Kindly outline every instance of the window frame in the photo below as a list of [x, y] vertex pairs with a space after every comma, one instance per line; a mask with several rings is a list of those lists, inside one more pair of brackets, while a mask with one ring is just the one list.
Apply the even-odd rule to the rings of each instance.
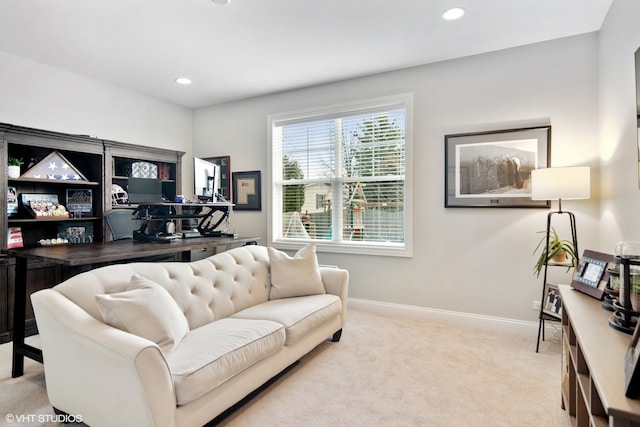
[[[394, 95], [338, 104], [283, 113], [272, 114], [267, 117], [267, 128], [268, 132], [267, 145], [268, 158], [267, 173], [267, 218], [268, 224], [267, 237], [269, 245], [279, 249], [286, 249], [295, 250], [310, 242], [314, 242], [318, 252], [344, 253], [389, 256], [406, 257], [413, 257], [413, 152], [413, 97], [412, 92]], [[357, 113], [375, 112], [380, 110], [403, 108], [405, 112], [405, 126], [404, 223], [404, 244], [392, 244], [369, 241], [359, 241], [341, 242], [310, 239], [274, 239], [278, 225], [273, 222], [279, 216], [274, 213], [274, 188], [273, 171], [275, 162], [282, 162], [282, 158], [274, 159], [273, 140], [275, 127], [288, 123], [351, 115]]]

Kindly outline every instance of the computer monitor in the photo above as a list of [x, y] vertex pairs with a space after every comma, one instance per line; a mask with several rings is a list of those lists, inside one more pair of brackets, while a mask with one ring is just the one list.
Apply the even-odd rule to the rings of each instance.
[[200, 158], [194, 157], [194, 193], [198, 198], [199, 200], [208, 201], [217, 201], [220, 178], [220, 169], [218, 165], [204, 160]]

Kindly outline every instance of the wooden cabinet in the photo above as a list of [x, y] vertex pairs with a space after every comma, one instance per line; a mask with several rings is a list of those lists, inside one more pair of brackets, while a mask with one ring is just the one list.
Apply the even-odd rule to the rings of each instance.
[[[162, 191], [165, 196], [172, 199], [181, 192], [181, 163], [184, 152], [135, 145], [83, 136], [33, 129], [0, 123], [0, 186], [2, 190], [0, 198], [0, 224], [4, 230], [0, 235], [0, 249], [7, 249], [8, 230], [20, 228], [24, 247], [31, 247], [46, 243], [46, 239], [69, 236], [77, 240], [101, 242], [111, 240], [111, 235], [104, 221], [104, 213], [112, 207], [111, 187], [114, 182], [126, 187], [128, 176], [125, 172], [138, 162], [147, 162], [157, 166], [162, 183]], [[0, 343], [11, 340], [13, 321], [13, 299], [15, 276], [15, 259], [0, 254]], [[60, 267], [41, 262], [28, 262], [27, 314], [27, 334], [36, 333], [35, 323], [28, 295], [40, 289], [53, 286], [69, 274]], [[71, 216], [57, 216], [37, 217], [21, 205], [22, 194], [33, 195], [44, 195], [48, 198], [57, 198], [60, 203], [69, 209]], [[41, 175], [15, 178], [8, 178], [8, 158], [13, 157], [22, 160], [21, 174], [35, 169], [30, 168], [42, 161], [47, 167], [51, 156], [64, 160], [64, 172], [59, 164], [51, 164], [52, 176]], [[9, 191], [17, 197], [19, 207], [17, 212], [10, 212], [8, 208]], [[76, 208], [72, 210], [68, 199], [73, 199]], [[75, 170], [81, 177], [74, 175]], [[82, 238], [77, 237], [82, 232]]]
[[572, 426], [624, 426], [628, 427], [640, 426], [640, 400], [629, 399], [625, 397], [624, 373], [624, 358], [632, 336], [610, 328], [608, 320], [612, 313], [603, 309], [600, 301], [577, 291], [566, 285], [560, 285], [559, 288], [563, 303], [562, 328], [562, 363], [561, 386], [562, 404], [568, 415]]

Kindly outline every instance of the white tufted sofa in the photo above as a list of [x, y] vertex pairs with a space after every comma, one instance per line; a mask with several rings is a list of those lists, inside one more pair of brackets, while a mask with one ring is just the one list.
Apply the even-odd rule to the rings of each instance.
[[[306, 296], [269, 300], [270, 274], [268, 249], [259, 245], [236, 248], [192, 263], [133, 263], [107, 266], [79, 274], [52, 288], [36, 292], [31, 296], [41, 340], [48, 398], [55, 409], [71, 415], [80, 415], [85, 423], [94, 426], [200, 426], [210, 421], [331, 336], [338, 341], [345, 321], [348, 274], [344, 269], [320, 267], [320, 273], [326, 293]], [[123, 292], [135, 272], [165, 288], [177, 303], [188, 323], [188, 333], [168, 354], [154, 342], [108, 325], [103, 320], [96, 302], [96, 295]]]

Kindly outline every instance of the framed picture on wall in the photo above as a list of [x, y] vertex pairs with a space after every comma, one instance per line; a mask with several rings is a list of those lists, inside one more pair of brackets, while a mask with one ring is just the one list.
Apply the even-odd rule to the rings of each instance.
[[233, 210], [246, 210], [261, 211], [261, 186], [260, 171], [248, 171], [246, 172], [235, 172], [232, 174], [233, 184]]
[[502, 130], [483, 132], [445, 135], [445, 207], [497, 207], [548, 208], [551, 202], [543, 200], [532, 200], [531, 181], [531, 170], [549, 166], [551, 126], [538, 127]]
[[231, 190], [231, 179], [230, 156], [220, 156], [216, 157], [209, 157], [202, 159], [215, 164], [220, 167], [220, 186], [219, 190], [221, 195], [227, 200], [230, 200]]

